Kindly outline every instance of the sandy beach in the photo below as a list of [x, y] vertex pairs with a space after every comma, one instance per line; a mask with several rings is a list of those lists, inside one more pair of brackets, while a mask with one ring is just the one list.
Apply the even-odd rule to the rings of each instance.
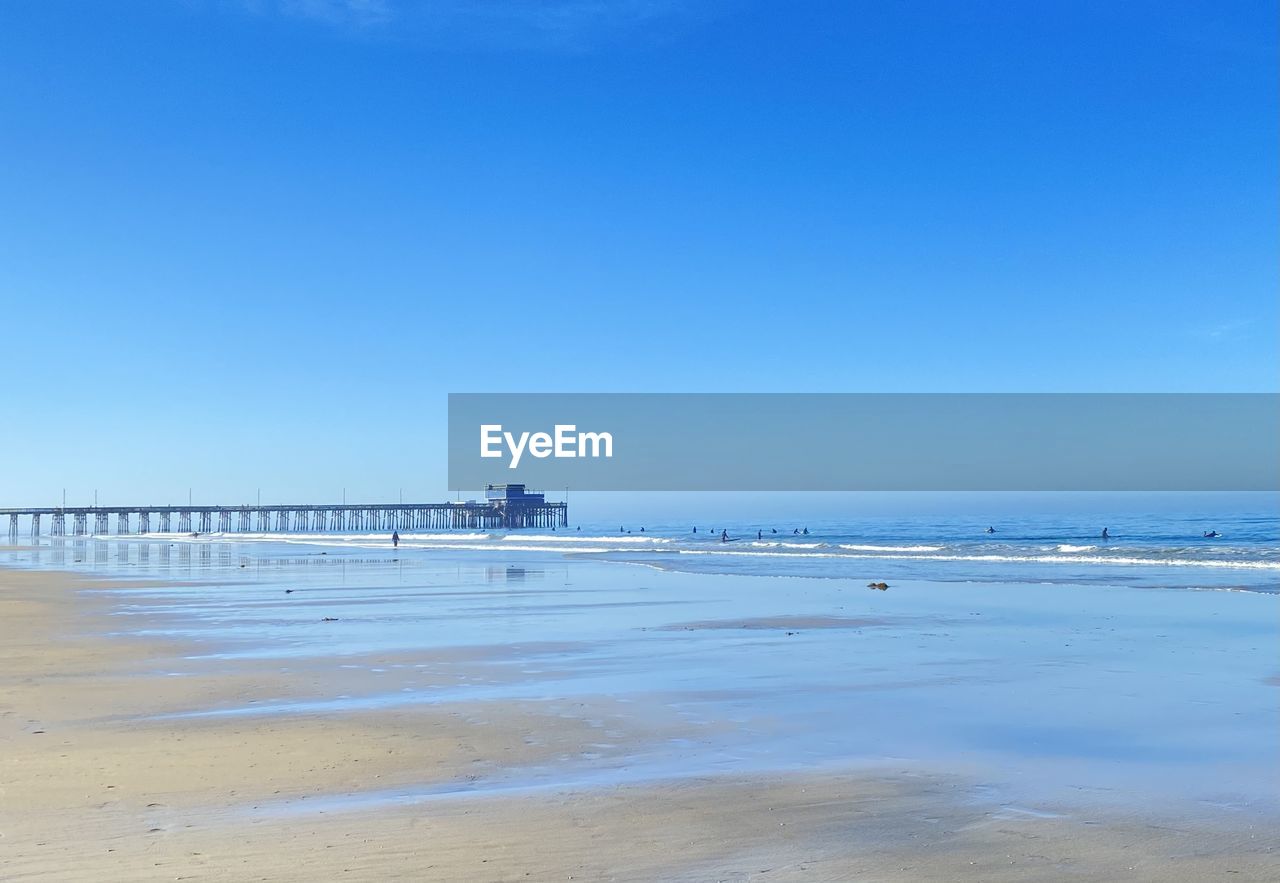
[[[207, 644], [163, 634], [174, 613], [152, 595], [144, 612], [120, 599], [155, 584], [5, 568], [0, 571], [0, 735], [4, 743], [0, 813], [0, 876], [7, 880], [192, 879], [608, 879], [773, 880], [1274, 879], [1280, 870], [1271, 818], [1246, 811], [1192, 816], [1118, 804], [1060, 813], [991, 799], [971, 770], [891, 761], [868, 767], [796, 764], [792, 769], [727, 768], [686, 775], [615, 777], [593, 785], [572, 772], [576, 758], [622, 772], [649, 750], [711, 740], [732, 721], [692, 723], [669, 703], [596, 693], [531, 700], [354, 703], [336, 710], [308, 703], [369, 693], [371, 680], [406, 671], [442, 689], [467, 681], [513, 682], [512, 657], [555, 660], [565, 647], [506, 644], [289, 657], [282, 666], [249, 656], [209, 653]], [[674, 620], [664, 639], [694, 630], [792, 633], [838, 627], [835, 616], [730, 621]], [[185, 593], [212, 590], [214, 581], [185, 583]], [[844, 626], [875, 629], [871, 617]], [[245, 713], [260, 706], [291, 711]]]

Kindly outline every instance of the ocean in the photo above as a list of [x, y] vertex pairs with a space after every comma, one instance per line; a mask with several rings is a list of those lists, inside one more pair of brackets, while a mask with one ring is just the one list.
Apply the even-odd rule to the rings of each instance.
[[[728, 521], [702, 524], [583, 524], [555, 530], [401, 532], [399, 549], [391, 548], [391, 533], [231, 533], [126, 535], [89, 538], [45, 538], [31, 561], [55, 565], [119, 566], [122, 560], [145, 566], [199, 566], [213, 557], [175, 551], [190, 544], [216, 549], [219, 562], [229, 555], [300, 555], [417, 556], [459, 553], [459, 560], [523, 553], [537, 558], [592, 557], [680, 571], [868, 580], [921, 579], [950, 582], [1036, 582], [1266, 592], [1280, 592], [1280, 513], [1249, 513], [1205, 519], [1186, 516], [1106, 513], [1097, 515], [1029, 516], [993, 524], [977, 519], [939, 516], [818, 520], [802, 524]], [[19, 535], [11, 544], [26, 545], [28, 541]]]

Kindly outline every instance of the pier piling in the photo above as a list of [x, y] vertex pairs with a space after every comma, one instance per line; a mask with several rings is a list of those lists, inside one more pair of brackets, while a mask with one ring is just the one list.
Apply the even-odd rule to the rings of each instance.
[[149, 534], [157, 524], [160, 533], [172, 532], [175, 513], [178, 533], [213, 533], [215, 517], [218, 531], [224, 533], [257, 530], [261, 532], [313, 531], [318, 532], [435, 530], [452, 529], [487, 530], [566, 527], [568, 523], [566, 502], [547, 502], [543, 494], [526, 490], [522, 485], [490, 485], [483, 501], [434, 503], [207, 506], [119, 506], [0, 508], [0, 515], [9, 515], [9, 537], [17, 537], [21, 519], [29, 519], [32, 537], [41, 536], [42, 518], [48, 516], [51, 536], [66, 536], [68, 515], [72, 516], [71, 532], [75, 537], [89, 535], [89, 516], [93, 516], [93, 535], [110, 535], [113, 521], [117, 536], [134, 533]]

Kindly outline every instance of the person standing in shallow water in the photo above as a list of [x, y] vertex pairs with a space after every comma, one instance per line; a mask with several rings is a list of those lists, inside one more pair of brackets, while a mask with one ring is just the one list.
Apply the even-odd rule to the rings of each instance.
[[392, 538], [393, 548], [398, 548], [398, 546], [400, 539], [398, 531], [393, 531]]

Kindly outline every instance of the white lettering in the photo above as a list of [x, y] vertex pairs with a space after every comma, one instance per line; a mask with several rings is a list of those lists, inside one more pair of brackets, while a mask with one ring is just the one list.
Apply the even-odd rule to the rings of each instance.
[[531, 436], [529, 444], [529, 453], [538, 458], [545, 458], [551, 454], [553, 449], [552, 437], [548, 434], [544, 432], [537, 432]]
[[[589, 456], [595, 458], [601, 457], [612, 458], [613, 439], [611, 433], [607, 432], [598, 433], [594, 432], [578, 433], [578, 456], [583, 457]], [[591, 454], [587, 454], [588, 443], [590, 443]], [[603, 445], [603, 455], [599, 452]]]
[[511, 469], [516, 469], [522, 456], [530, 434], [527, 431], [520, 434], [518, 445], [510, 432], [503, 433], [512, 456], [511, 462], [508, 467]]
[[572, 448], [575, 440], [572, 434], [577, 427], [572, 424], [556, 424], [555, 429], [555, 458], [572, 458], [576, 456], [576, 452]]
[[555, 424], [553, 432], [522, 432], [518, 434], [503, 430], [502, 424], [481, 424], [480, 455], [484, 458], [496, 458], [504, 456], [500, 448], [504, 443], [510, 458], [509, 469], [516, 469], [526, 452], [539, 459], [550, 457], [560, 459], [613, 457], [613, 438], [610, 432], [576, 432], [577, 427], [573, 424]]
[[492, 446], [500, 444], [502, 440], [500, 434], [502, 428], [500, 424], [482, 424], [480, 428], [481, 436], [481, 458], [497, 458], [502, 456], [502, 451], [494, 450]]

